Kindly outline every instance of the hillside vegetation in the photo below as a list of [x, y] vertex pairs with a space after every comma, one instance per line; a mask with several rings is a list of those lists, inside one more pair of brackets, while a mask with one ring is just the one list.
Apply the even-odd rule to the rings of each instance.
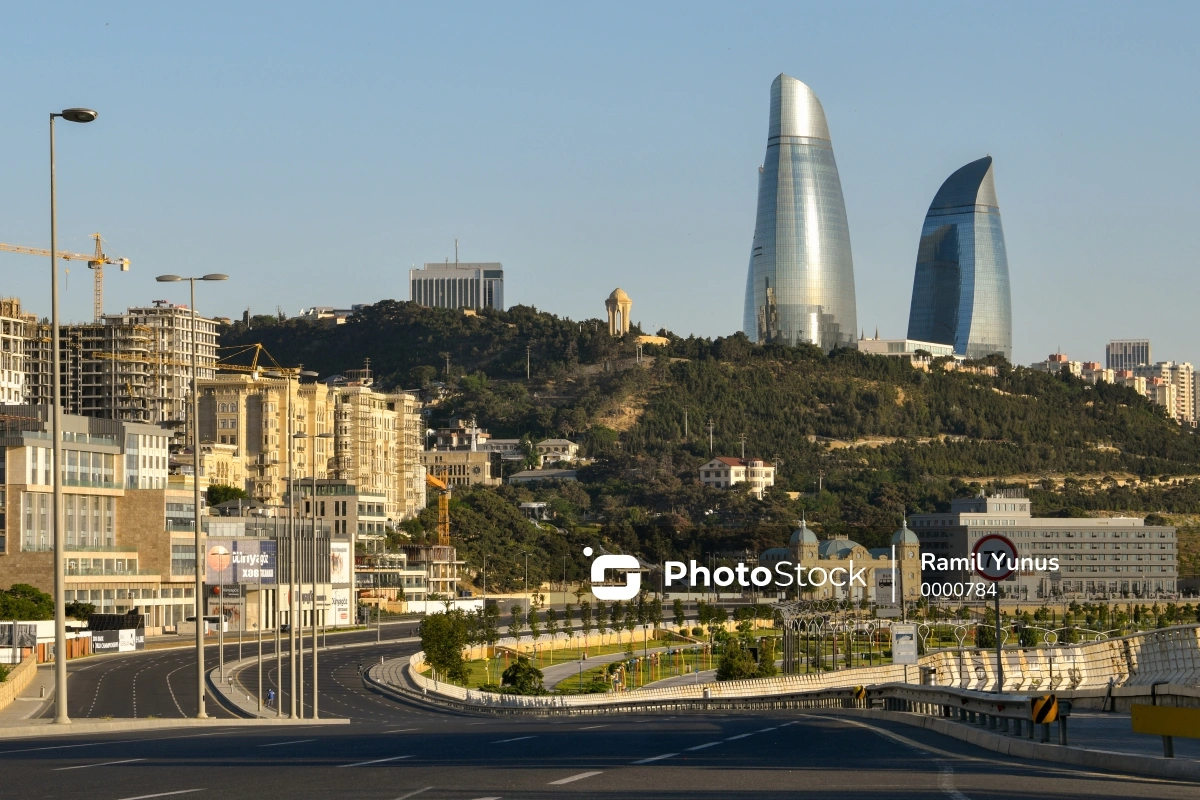
[[[444, 381], [451, 394], [429, 412], [431, 427], [459, 415], [472, 415], [495, 436], [564, 436], [578, 440], [595, 463], [581, 472], [582, 487], [504, 490], [509, 503], [536, 496], [554, 502], [562, 526], [651, 559], [766, 547], [783, 542], [794, 519], [804, 513], [817, 530], [873, 544], [884, 541], [905, 513], [944, 509], [953, 497], [1013, 484], [1028, 489], [1036, 514], [1081, 515], [1111, 512], [1200, 514], [1200, 452], [1200, 438], [1165, 417], [1164, 412], [1128, 388], [1045, 374], [991, 359], [995, 373], [913, 369], [907, 362], [843, 349], [828, 355], [813, 347], [755, 346], [740, 334], [714, 340], [668, 336], [668, 347], [646, 347], [642, 363], [635, 362], [633, 335], [615, 340], [599, 320], [574, 321], [524, 307], [472, 316], [385, 300], [332, 327], [262, 316], [222, 331], [222, 346], [260, 342], [282, 363], [333, 375], [369, 360], [380, 387], [418, 389]], [[762, 501], [697, 485], [695, 470], [709, 458], [709, 421], [715, 455], [748, 453], [778, 464], [777, 490]], [[509, 521], [510, 534], [480, 533], [496, 510], [474, 494], [463, 497], [462, 535], [489, 548], [507, 541], [526, 546], [542, 535]], [[567, 551], [538, 544], [547, 556], [537, 570], [549, 577]], [[527, 347], [532, 378], [525, 380]], [[421, 524], [406, 526], [420, 539]]]

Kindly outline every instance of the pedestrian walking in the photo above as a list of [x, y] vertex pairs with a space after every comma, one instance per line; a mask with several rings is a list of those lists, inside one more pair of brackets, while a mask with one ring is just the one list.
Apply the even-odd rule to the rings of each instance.
[[267, 708], [273, 708], [275, 697], [275, 693], [274, 689], [268, 689], [267, 696]]

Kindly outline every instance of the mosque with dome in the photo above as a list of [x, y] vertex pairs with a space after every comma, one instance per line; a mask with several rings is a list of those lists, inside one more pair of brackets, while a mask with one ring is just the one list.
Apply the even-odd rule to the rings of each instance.
[[[890, 578], [892, 546], [869, 549], [858, 543], [844, 538], [820, 540], [802, 519], [791, 536], [787, 547], [770, 548], [759, 556], [759, 565], [775, 571], [778, 564], [783, 563], [803, 567], [806, 571], [823, 570], [829, 575], [835, 569], [850, 570], [852, 565], [856, 574], [865, 568], [865, 586], [836, 586], [828, 582], [805, 595], [814, 599], [848, 599], [858, 602], [864, 599], [874, 602], [873, 589]], [[892, 537], [891, 543], [896, 549], [896, 558], [901, 577], [900, 584], [897, 588], [897, 600], [902, 594], [909, 602], [921, 598], [920, 541], [904, 522]]]

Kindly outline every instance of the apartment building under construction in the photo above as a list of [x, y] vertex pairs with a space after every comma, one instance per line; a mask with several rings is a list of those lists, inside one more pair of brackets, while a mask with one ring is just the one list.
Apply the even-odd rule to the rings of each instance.
[[[181, 422], [187, 419], [192, 373], [192, 315], [189, 307], [157, 300], [152, 306], [128, 309], [127, 313], [105, 315], [101, 322], [60, 325], [61, 389], [65, 413], [135, 422]], [[50, 404], [52, 400], [52, 348], [50, 323], [26, 315], [23, 327], [24, 345], [24, 399], [30, 404]], [[201, 380], [215, 375], [217, 324], [211, 319], [196, 317], [197, 371]], [[9, 310], [0, 305], [0, 315]]]

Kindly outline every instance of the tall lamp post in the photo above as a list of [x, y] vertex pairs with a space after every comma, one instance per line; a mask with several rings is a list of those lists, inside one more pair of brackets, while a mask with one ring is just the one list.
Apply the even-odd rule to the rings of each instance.
[[[68, 122], [87, 123], [94, 121], [98, 115], [96, 111], [83, 108], [70, 108], [49, 115], [50, 181], [51, 294], [52, 392], [53, 407], [51, 412], [53, 489], [53, 524], [55, 635], [55, 724], [71, 724], [67, 707], [67, 684], [65, 610], [65, 546], [62, 516], [63, 506], [61, 408], [61, 368], [57, 274], [55, 130], [55, 118], [62, 118]], [[16, 628], [14, 624], [13, 642], [16, 646]]]
[[[202, 604], [207, 604], [203, 595], [204, 563], [201, 540], [201, 531], [199, 474], [201, 462], [198, 411], [198, 362], [195, 281], [224, 281], [229, 278], [226, 274], [212, 273], [197, 277], [183, 277], [176, 275], [163, 275], [155, 277], [157, 282], [173, 282], [188, 281], [190, 286], [192, 400], [190, 409], [193, 452], [193, 471], [195, 586], [197, 680], [196, 684], [198, 705], [197, 718], [206, 718], [204, 678], [204, 609]], [[223, 628], [223, 601], [222, 597], [218, 624]]]
[[[317, 535], [317, 508], [316, 504], [317, 478], [315, 466], [316, 460], [316, 439], [329, 440], [334, 439], [334, 434], [329, 432], [320, 433], [310, 436], [302, 431], [294, 434], [293, 439], [315, 439], [310, 447], [310, 469], [312, 488], [310, 513], [313, 547], [313, 593], [311, 625], [313, 642], [312, 649], [312, 719], [319, 719], [318, 693], [319, 689], [318, 662], [317, 609], [316, 605], [317, 583], [320, 576], [318, 566], [320, 562]], [[316, 377], [317, 373], [302, 372], [301, 375]]]

